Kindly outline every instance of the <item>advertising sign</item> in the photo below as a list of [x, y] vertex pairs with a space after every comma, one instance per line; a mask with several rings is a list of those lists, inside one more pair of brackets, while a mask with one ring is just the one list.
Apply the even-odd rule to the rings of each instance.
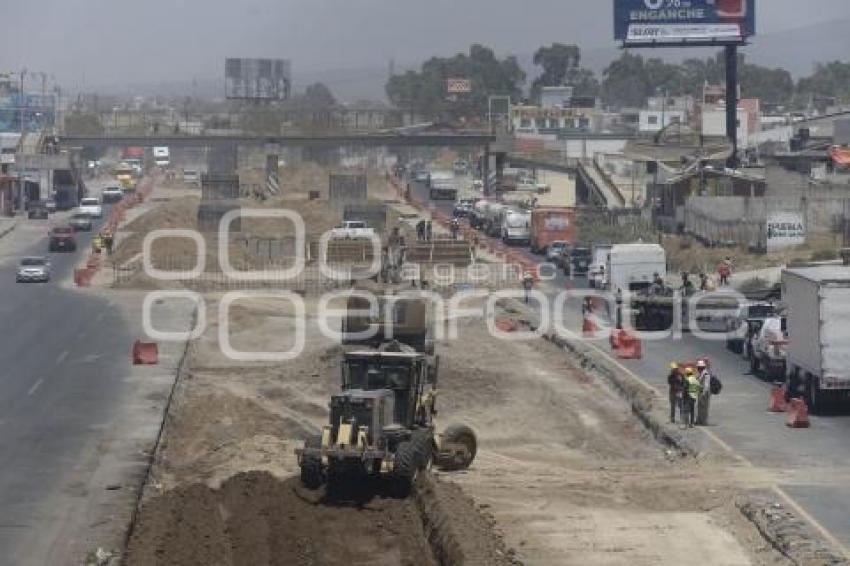
[[448, 94], [467, 94], [471, 92], [471, 80], [464, 78], [449, 78], [446, 82], [446, 89]]
[[284, 100], [289, 98], [291, 85], [291, 66], [289, 60], [275, 59], [248, 59], [228, 58], [225, 62], [225, 95], [227, 99], [272, 100]]
[[713, 43], [722, 44], [739, 44], [755, 34], [755, 0], [614, 0], [615, 39], [629, 46], [663, 46]]
[[804, 216], [802, 212], [793, 211], [791, 212], [779, 212], [769, 213], [767, 219], [766, 235], [767, 251], [773, 251], [785, 248], [804, 244], [806, 240], [806, 232]]

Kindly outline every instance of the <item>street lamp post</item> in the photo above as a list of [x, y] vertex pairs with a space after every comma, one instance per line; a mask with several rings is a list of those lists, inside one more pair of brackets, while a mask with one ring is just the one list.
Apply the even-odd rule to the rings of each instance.
[[[24, 67], [20, 72], [20, 87], [19, 96], [20, 118], [20, 135], [18, 147], [22, 151], [24, 142], [25, 130], [25, 103], [26, 99], [25, 90], [25, 78], [28, 70]], [[24, 185], [24, 180], [23, 171], [18, 163], [16, 168], [18, 173], [18, 192], [15, 210], [19, 209], [23, 203]]]

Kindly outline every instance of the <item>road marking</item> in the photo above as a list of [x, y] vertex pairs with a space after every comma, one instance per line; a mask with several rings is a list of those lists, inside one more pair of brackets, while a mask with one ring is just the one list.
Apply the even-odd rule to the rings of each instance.
[[60, 365], [67, 357], [69, 354], [69, 350], [65, 350], [59, 354], [56, 361], [56, 365]]
[[[779, 486], [774, 484], [770, 489], [808, 523], [831, 544], [846, 557], [850, 559], [850, 550], [813, 516], [806, 511], [786, 492]], [[749, 468], [758, 469], [747, 458], [737, 452], [714, 432], [704, 427], [700, 427], [696, 429], [702, 433], [733, 457]], [[615, 359], [606, 352], [588, 341], [582, 339], [583, 342], [599, 353], [605, 358], [647, 388], [659, 395], [659, 391], [634, 372]], [[578, 340], [578, 335], [568, 330], [568, 334]]]
[[38, 379], [34, 384], [29, 390], [27, 394], [28, 396], [32, 396], [42, 384], [43, 383], [43, 379]]

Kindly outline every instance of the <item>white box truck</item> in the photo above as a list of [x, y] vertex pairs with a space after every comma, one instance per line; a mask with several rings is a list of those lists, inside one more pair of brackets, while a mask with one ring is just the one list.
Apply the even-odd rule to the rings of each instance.
[[664, 276], [667, 270], [666, 259], [666, 253], [662, 246], [655, 244], [633, 243], [631, 244], [620, 244], [612, 246], [608, 256], [606, 269], [607, 273], [606, 289], [612, 292], [641, 291], [651, 287], [655, 273]]
[[785, 270], [782, 274], [782, 297], [787, 307], [787, 329], [788, 333], [786, 389], [792, 397], [803, 396], [812, 414], [821, 414], [831, 406], [846, 401], [850, 387], [850, 267], [831, 265]]

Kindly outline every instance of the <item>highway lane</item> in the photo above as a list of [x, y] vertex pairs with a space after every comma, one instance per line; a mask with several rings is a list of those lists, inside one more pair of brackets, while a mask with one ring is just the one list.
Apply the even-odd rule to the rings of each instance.
[[114, 426], [125, 386], [122, 379], [127, 372], [127, 349], [133, 338], [122, 314], [104, 300], [59, 284], [70, 280], [73, 269], [90, 246], [90, 234], [79, 234], [77, 253], [51, 253], [52, 281], [46, 284], [15, 284], [16, 259], [23, 255], [47, 255], [46, 223], [26, 220], [0, 244], [3, 257], [0, 267], [0, 361], [0, 541], [0, 565], [55, 564], [68, 559], [62, 533], [76, 531], [68, 526], [86, 516], [84, 511], [92, 466], [97, 460], [102, 431]]
[[[717, 340], [707, 340], [685, 333], [681, 338], [644, 342], [644, 355], [642, 360], [615, 360], [623, 367], [657, 389], [665, 399], [668, 367], [671, 361], [691, 360], [707, 355], [724, 384], [723, 393], [713, 399], [709, 426], [690, 433], [699, 443], [723, 450], [730, 450], [752, 465], [769, 470], [776, 478], [778, 501], [788, 496], [827, 537], [850, 550], [850, 521], [846, 512], [850, 507], [850, 426], [850, 410], [840, 415], [811, 418], [811, 429], [793, 429], [785, 427], [785, 414], [771, 414], [766, 411], [771, 385], [758, 377], [749, 374], [749, 365], [742, 357], [727, 350], [722, 336], [716, 335]], [[540, 285], [553, 304], [556, 295], [564, 289], [586, 287], [585, 279], [569, 280], [560, 273], [554, 280]], [[581, 334], [581, 300], [567, 301], [563, 315], [566, 325]], [[428, 203], [427, 189], [419, 183], [411, 183], [411, 191], [415, 199]], [[446, 201], [429, 203], [434, 208], [450, 214], [452, 204]], [[606, 340], [593, 343], [600, 351], [614, 359]], [[528, 258], [539, 262], [541, 258], [528, 252]]]

